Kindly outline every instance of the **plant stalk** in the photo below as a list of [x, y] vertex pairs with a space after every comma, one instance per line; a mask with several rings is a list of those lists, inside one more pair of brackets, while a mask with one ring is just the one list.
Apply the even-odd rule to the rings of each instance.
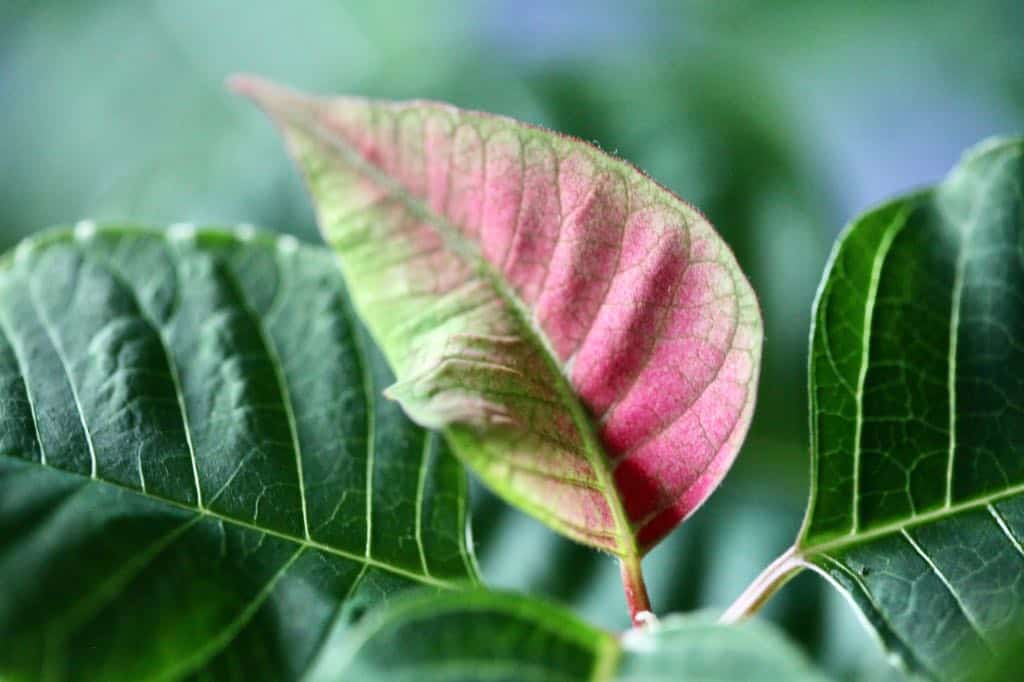
[[798, 554], [795, 546], [789, 549], [765, 568], [762, 572], [744, 591], [740, 596], [722, 615], [718, 621], [722, 624], [733, 624], [750, 616], [759, 611], [769, 598], [773, 595], [806, 565], [803, 557]]
[[638, 627], [647, 622], [646, 614], [650, 614], [651, 610], [648, 595], [642, 572], [641, 558], [635, 557], [620, 557], [620, 570], [627, 603], [634, 628]]

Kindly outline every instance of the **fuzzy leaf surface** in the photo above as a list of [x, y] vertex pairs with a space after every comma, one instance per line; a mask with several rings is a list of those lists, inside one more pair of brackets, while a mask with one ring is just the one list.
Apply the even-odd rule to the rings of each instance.
[[297, 680], [321, 652], [345, 638], [350, 622], [363, 610], [413, 585], [445, 589], [476, 578], [466, 545], [464, 473], [439, 436], [421, 430], [379, 394], [393, 377], [351, 312], [340, 273], [328, 251], [252, 233], [176, 228], [169, 233], [85, 224], [24, 243], [0, 262], [0, 642], [0, 677], [6, 680], [212, 679]]
[[312, 191], [324, 237], [339, 255], [358, 310], [394, 367], [399, 381], [389, 392], [418, 423], [444, 429], [457, 454], [499, 493], [569, 536], [628, 558], [640, 556], [700, 505], [723, 478], [738, 451], [750, 421], [759, 370], [762, 328], [755, 296], [725, 243], [701, 214], [631, 166], [580, 141], [501, 117], [428, 102], [394, 103], [347, 97], [324, 99], [306, 96], [245, 76], [234, 81], [236, 89], [253, 98], [275, 119]]

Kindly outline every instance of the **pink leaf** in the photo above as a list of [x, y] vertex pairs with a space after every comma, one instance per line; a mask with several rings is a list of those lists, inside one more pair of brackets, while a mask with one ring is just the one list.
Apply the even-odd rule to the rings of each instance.
[[580, 141], [505, 118], [428, 102], [394, 103], [352, 98], [322, 99], [301, 95], [254, 78], [238, 77], [232, 86], [257, 101], [279, 124], [315, 198], [323, 235], [337, 252], [361, 314], [392, 363], [400, 382], [389, 391], [420, 424], [444, 429], [458, 454], [501, 494], [564, 533], [628, 559], [640, 557], [705, 500], [725, 475], [740, 447], [750, 421], [759, 369], [762, 327], [755, 296], [725, 243], [701, 214], [631, 166]]

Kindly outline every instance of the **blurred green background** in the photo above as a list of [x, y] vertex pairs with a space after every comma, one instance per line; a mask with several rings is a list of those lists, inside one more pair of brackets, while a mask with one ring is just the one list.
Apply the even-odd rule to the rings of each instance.
[[[732, 245], [761, 298], [766, 324], [766, 354], [758, 414], [736, 468], [713, 499], [645, 561], [654, 605], [660, 612], [726, 606], [763, 566], [791, 542], [799, 526], [807, 491], [805, 356], [811, 300], [830, 246], [843, 224], [875, 202], [942, 177], [966, 148], [987, 135], [1024, 132], [1024, 3], [1019, 0], [860, 2], [703, 0], [696, 2], [612, 2], [608, 0], [375, 1], [126, 0], [47, 2], [0, 0], [0, 248], [49, 225], [86, 218], [208, 223], [248, 222], [317, 242], [312, 212], [272, 127], [251, 106], [226, 94], [222, 79], [236, 70], [257, 72], [305, 89], [363, 94], [398, 99], [423, 97], [506, 114], [583, 137], [635, 163], [704, 211]], [[616, 567], [610, 559], [567, 542], [476, 489], [474, 528], [480, 562], [490, 584], [547, 594], [606, 627], [622, 628], [627, 619]], [[787, 587], [765, 611], [831, 671], [847, 679], [879, 679], [884, 660], [843, 601], [816, 577], [806, 574]]]

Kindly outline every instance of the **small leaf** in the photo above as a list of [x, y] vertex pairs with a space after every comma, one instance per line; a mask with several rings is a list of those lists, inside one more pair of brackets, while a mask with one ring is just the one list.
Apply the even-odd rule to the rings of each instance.
[[813, 484], [811, 503], [794, 559], [807, 563], [849, 594], [888, 647], [912, 669], [938, 677], [957, 677], [973, 648], [990, 649], [1024, 624], [1024, 315], [1024, 140], [990, 141], [971, 153], [938, 188], [894, 201], [857, 220], [839, 242], [825, 276], [815, 310], [811, 349]]
[[444, 430], [456, 453], [499, 493], [567, 535], [634, 561], [700, 505], [723, 478], [738, 451], [750, 421], [760, 362], [761, 320], [754, 295], [729, 250], [702, 215], [631, 166], [579, 141], [505, 118], [432, 103], [388, 103], [355, 98], [316, 99], [251, 78], [237, 78], [234, 87], [257, 101], [279, 124], [314, 196], [324, 237], [338, 253], [358, 309], [397, 373], [399, 383], [388, 390], [418, 423]]
[[412, 594], [369, 616], [343, 647], [324, 657], [309, 679], [315, 682], [340, 679], [367, 680], [433, 680], [439, 682], [489, 680], [575, 682], [579, 680], [653, 682], [761, 680], [816, 681], [824, 680], [782, 634], [757, 621], [736, 626], [721, 626], [704, 616], [673, 616], [625, 634], [621, 641], [611, 634], [588, 625], [563, 608], [517, 595], [479, 591], [440, 595]]
[[211, 679], [297, 679], [327, 646], [343, 638], [361, 611], [409, 586], [451, 587], [476, 577], [465, 539], [465, 474], [439, 438], [416, 427], [378, 393], [392, 379], [386, 365], [355, 321], [339, 274], [328, 251], [298, 245], [291, 239], [178, 226], [169, 233], [85, 224], [28, 241], [0, 262], [0, 583], [0, 677], [7, 679], [176, 679], [197, 673]]

